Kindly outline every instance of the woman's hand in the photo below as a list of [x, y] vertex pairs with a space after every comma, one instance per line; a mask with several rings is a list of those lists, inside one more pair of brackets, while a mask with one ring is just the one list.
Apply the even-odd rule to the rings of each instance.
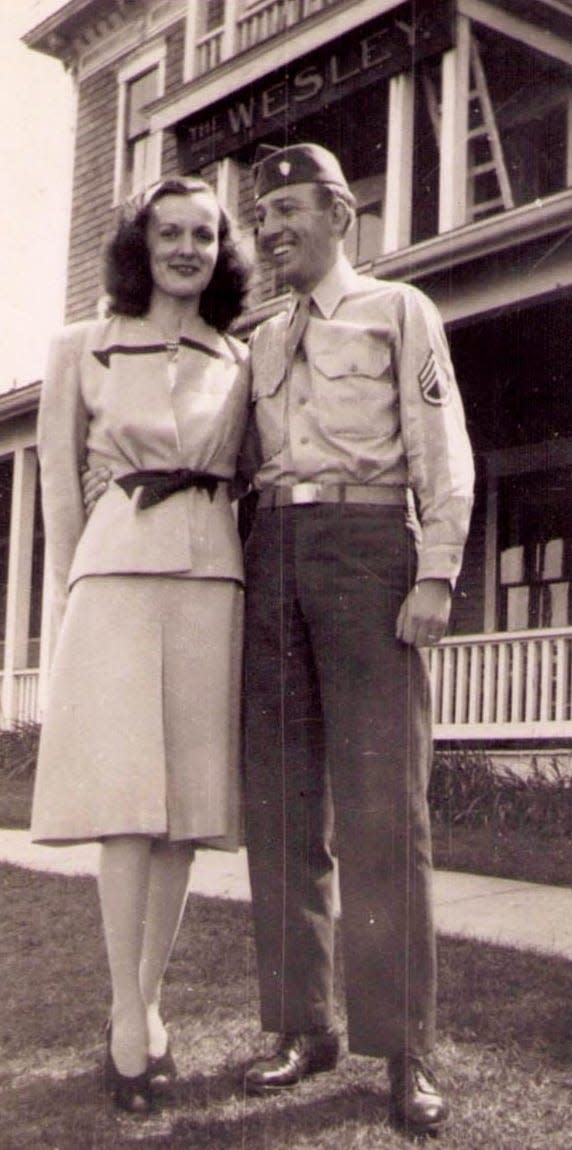
[[86, 514], [89, 517], [93, 511], [99, 499], [106, 491], [112, 478], [112, 472], [105, 466], [91, 469], [87, 467], [82, 469], [80, 476], [84, 506]]

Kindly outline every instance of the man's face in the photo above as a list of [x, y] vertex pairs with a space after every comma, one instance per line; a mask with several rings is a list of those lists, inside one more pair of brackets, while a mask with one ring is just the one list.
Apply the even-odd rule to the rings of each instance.
[[290, 286], [299, 292], [310, 292], [320, 281], [333, 265], [337, 257], [338, 247], [338, 236], [331, 207], [320, 208], [316, 185], [309, 183], [290, 186], [272, 191], [261, 197], [256, 206], [257, 244], [260, 255], [271, 263], [276, 270], [281, 282]]

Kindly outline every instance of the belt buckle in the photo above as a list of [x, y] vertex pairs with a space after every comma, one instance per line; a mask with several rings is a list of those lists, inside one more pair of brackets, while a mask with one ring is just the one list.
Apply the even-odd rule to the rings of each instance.
[[314, 482], [303, 482], [298, 484], [293, 485], [291, 489], [291, 499], [293, 505], [297, 505], [318, 502], [321, 493], [322, 485]]

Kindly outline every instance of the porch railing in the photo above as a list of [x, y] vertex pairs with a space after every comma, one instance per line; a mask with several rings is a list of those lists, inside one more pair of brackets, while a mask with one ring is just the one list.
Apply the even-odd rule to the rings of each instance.
[[[239, 16], [227, 43], [232, 44], [232, 54], [237, 55], [288, 29], [315, 14], [340, 3], [342, 0], [262, 0], [254, 6], [250, 6], [250, 10]], [[196, 44], [196, 75], [203, 75], [221, 62], [229, 49], [224, 50], [225, 30], [222, 26], [200, 38]]]
[[237, 22], [237, 30], [236, 49], [237, 53], [241, 52], [300, 22], [306, 15], [304, 10], [307, 6], [303, 0], [267, 0], [254, 9], [240, 17]]
[[[13, 672], [13, 690], [11, 715], [0, 714], [0, 728], [5, 729], [20, 723], [39, 722], [39, 671], [35, 669], [26, 669]], [[4, 680], [4, 674], [0, 674], [0, 688]]]
[[565, 628], [447, 638], [429, 653], [436, 738], [444, 739], [509, 739], [559, 738], [572, 736], [572, 627]]
[[[436, 739], [535, 739], [572, 737], [572, 627], [568, 628], [462, 636], [446, 639], [429, 653], [433, 698], [434, 726]], [[35, 669], [18, 671], [14, 673], [12, 715], [1, 715], [1, 726], [5, 727], [16, 722], [38, 721], [39, 715], [39, 672]]]
[[204, 75], [222, 62], [223, 54], [223, 48], [224, 28], [219, 28], [201, 37], [196, 43], [196, 71], [197, 75]]

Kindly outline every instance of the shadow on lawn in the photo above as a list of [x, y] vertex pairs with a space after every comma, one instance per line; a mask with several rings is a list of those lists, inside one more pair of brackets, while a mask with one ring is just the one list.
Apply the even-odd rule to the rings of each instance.
[[96, 1070], [69, 1075], [54, 1081], [49, 1077], [21, 1083], [18, 1089], [18, 1108], [21, 1116], [12, 1142], [9, 1127], [1, 1141], [2, 1150], [20, 1150], [23, 1145], [32, 1150], [56, 1147], [60, 1150], [124, 1150], [135, 1145], [143, 1150], [233, 1150], [244, 1146], [251, 1150], [266, 1150], [273, 1145], [323, 1144], [329, 1130], [335, 1131], [338, 1141], [345, 1129], [387, 1126], [387, 1091], [384, 1077], [379, 1090], [327, 1076], [329, 1081], [320, 1083], [314, 1078], [286, 1098], [251, 1099], [242, 1096], [242, 1065], [226, 1066], [210, 1075], [199, 1072], [181, 1079], [158, 1104], [155, 1113], [143, 1120], [120, 1114], [103, 1094], [101, 1073]]
[[541, 1054], [544, 1062], [557, 1066], [563, 1061], [572, 1061], [572, 963], [560, 958], [486, 944], [465, 939], [447, 938], [439, 941], [439, 996], [438, 1019], [439, 1032], [457, 1041], [514, 1049], [520, 1047], [523, 1054]]
[[[329, 1132], [335, 1133], [337, 1147], [344, 1145], [344, 1129], [350, 1144], [350, 1130], [389, 1127], [387, 1115], [387, 1091], [383, 1085], [378, 1091], [362, 1086], [330, 1086], [328, 1093], [317, 1098], [314, 1082], [304, 1085], [288, 1098], [254, 1100], [250, 1099], [238, 1103], [231, 1115], [209, 1117], [197, 1112], [196, 1098], [185, 1116], [172, 1123], [168, 1145], [173, 1150], [182, 1150], [192, 1146], [194, 1150], [233, 1150], [244, 1145], [250, 1150], [266, 1150], [273, 1145], [325, 1145]], [[158, 1141], [146, 1143], [149, 1147], [162, 1145]]]

